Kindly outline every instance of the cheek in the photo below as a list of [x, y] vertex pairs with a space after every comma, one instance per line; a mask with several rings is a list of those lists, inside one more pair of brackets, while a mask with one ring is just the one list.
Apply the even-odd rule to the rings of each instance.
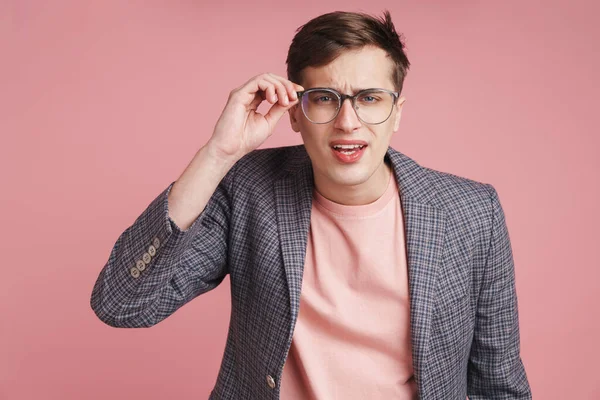
[[372, 139], [373, 137], [374, 144], [379, 145], [381, 144], [381, 142], [385, 141], [387, 137], [387, 133], [389, 129], [387, 122], [383, 124], [371, 128]]
[[301, 128], [301, 134], [303, 141], [305, 147], [309, 153], [314, 156], [319, 151], [320, 143], [316, 140], [316, 136], [314, 132], [307, 130], [303, 125]]
[[303, 139], [306, 146], [313, 148], [318, 151], [322, 151], [327, 145], [327, 135], [326, 128], [323, 126], [316, 125], [309, 122], [302, 122], [300, 126], [301, 128], [301, 135]]
[[389, 123], [387, 121], [383, 125], [371, 130], [372, 138], [372, 144], [373, 150], [382, 151], [386, 151], [388, 146], [389, 146], [392, 134], [393, 122]]

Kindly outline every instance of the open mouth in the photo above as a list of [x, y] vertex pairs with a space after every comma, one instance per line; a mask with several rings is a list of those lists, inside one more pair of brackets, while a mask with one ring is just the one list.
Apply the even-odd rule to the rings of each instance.
[[343, 163], [351, 163], [355, 162], [359, 160], [363, 154], [368, 145], [365, 144], [335, 144], [331, 146], [333, 153], [337, 160]]
[[336, 145], [332, 146], [334, 150], [344, 154], [349, 155], [356, 153], [358, 151], [360, 151], [366, 147], [366, 145]]

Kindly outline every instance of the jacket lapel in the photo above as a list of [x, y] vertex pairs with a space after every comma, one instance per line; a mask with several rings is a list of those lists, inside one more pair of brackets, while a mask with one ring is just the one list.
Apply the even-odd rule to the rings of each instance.
[[287, 174], [275, 182], [275, 194], [277, 222], [282, 254], [289, 291], [292, 322], [292, 332], [299, 310], [300, 296], [310, 222], [312, 203], [312, 194], [314, 182], [312, 166], [309, 158], [303, 146], [290, 157]]
[[[446, 220], [446, 213], [432, 204], [435, 194], [434, 186], [426, 170], [410, 158], [390, 147], [386, 154], [386, 159], [392, 166], [399, 189], [404, 218], [409, 279], [411, 334], [414, 374], [421, 396], [426, 386], [424, 380], [433, 306], [433, 299], [437, 273], [441, 260]], [[289, 290], [292, 324], [291, 337], [298, 314], [307, 241], [310, 225], [313, 184], [313, 172], [310, 159], [302, 145], [290, 158], [288, 173], [275, 182], [276, 215], [284, 264]]]
[[411, 332], [414, 373], [421, 397], [426, 386], [424, 381], [427, 363], [428, 348], [433, 307], [434, 293], [438, 268], [441, 262], [446, 222], [446, 215], [445, 211], [431, 204], [435, 195], [435, 189], [426, 170], [411, 159], [403, 154], [389, 147], [386, 157], [391, 162], [398, 185], [404, 218], [409, 279]]

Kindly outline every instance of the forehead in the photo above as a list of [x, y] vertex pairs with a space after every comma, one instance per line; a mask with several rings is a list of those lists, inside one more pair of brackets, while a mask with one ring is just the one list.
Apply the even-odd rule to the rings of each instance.
[[302, 73], [303, 81], [303, 85], [306, 89], [313, 87], [328, 87], [333, 88], [345, 93], [354, 93], [362, 89], [371, 88], [383, 88], [394, 90], [394, 86], [392, 78], [393, 67], [393, 63], [385, 51], [379, 48], [370, 46], [359, 49], [344, 51], [341, 55], [327, 65], [319, 67], [307, 67]]

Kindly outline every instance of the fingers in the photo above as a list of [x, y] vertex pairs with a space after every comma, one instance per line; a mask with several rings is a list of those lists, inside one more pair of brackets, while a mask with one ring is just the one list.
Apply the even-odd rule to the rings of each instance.
[[261, 103], [265, 100], [266, 95], [264, 92], [260, 91], [255, 94], [255, 95], [252, 101], [246, 108], [248, 110], [252, 110], [256, 111]]
[[276, 91], [278, 99], [283, 106], [287, 106], [290, 102], [294, 102], [298, 99], [296, 92], [304, 89], [303, 87], [275, 74], [270, 73], [264, 78], [276, 86], [277, 90]]
[[257, 83], [259, 89], [265, 93], [265, 100], [272, 104], [276, 104], [279, 100], [283, 106], [284, 104], [284, 98], [283, 100], [282, 94], [285, 90], [284, 89], [282, 93], [282, 86], [278, 82], [267, 77], [263, 75]]
[[282, 106], [281, 104], [277, 104], [273, 105], [270, 109], [265, 115], [264, 117], [267, 121], [272, 130], [278, 122], [288, 109], [290, 109], [293, 105], [293, 103], [289, 103], [291, 104], [287, 106]]
[[268, 98], [268, 101], [274, 104], [278, 102], [283, 106], [289, 105], [290, 99], [288, 95], [286, 86], [280, 81], [270, 76], [264, 76], [264, 80], [272, 84], [274, 88], [275, 92], [275, 96]]
[[237, 95], [241, 97], [243, 103], [247, 106], [257, 106], [257, 94], [273, 105], [278, 104], [284, 107], [290, 106], [296, 103], [298, 99], [296, 92], [305, 89], [300, 85], [296, 84], [283, 77], [269, 73], [265, 73], [257, 76], [251, 79], [245, 84], [231, 93], [231, 96]]

